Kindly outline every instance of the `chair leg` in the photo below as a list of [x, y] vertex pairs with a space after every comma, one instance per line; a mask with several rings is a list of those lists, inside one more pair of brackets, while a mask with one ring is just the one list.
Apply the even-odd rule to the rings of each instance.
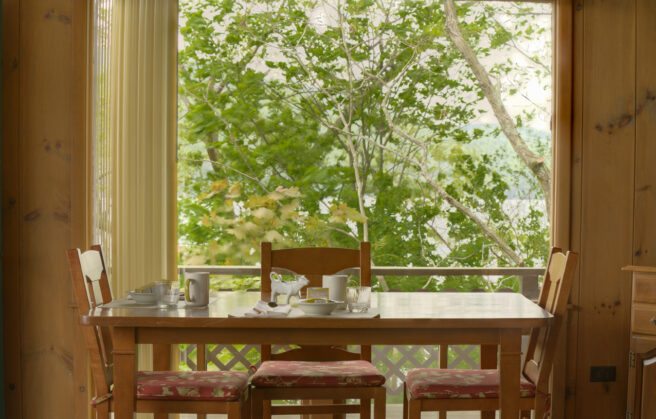
[[[264, 404], [269, 401], [265, 402], [260, 394], [256, 391], [251, 391], [251, 417], [256, 418], [265, 418], [265, 409]], [[270, 405], [267, 414], [268, 412], [268, 418], [270, 418], [271, 410], [270, 412]]]
[[99, 419], [109, 419], [109, 402], [105, 402], [95, 407], [96, 413], [96, 418]]
[[[200, 413], [196, 415], [196, 418], [199, 419], [207, 419], [207, 415], [204, 413]], [[157, 417], [156, 419], [158, 419]]]
[[360, 419], [371, 419], [371, 399], [367, 398], [368, 399], [360, 399]]
[[[345, 414], [341, 414], [337, 413], [339, 414], [333, 414], [332, 417], [334, 419], [345, 419]], [[345, 400], [336, 399], [331, 401], [334, 404], [343, 404], [347, 401]]]
[[240, 419], [251, 419], [251, 400], [249, 396], [247, 399], [242, 401], [240, 405]]
[[408, 419], [420, 419], [421, 417], [421, 400], [417, 399], [410, 399], [408, 403]]
[[[241, 407], [239, 403], [230, 403], [228, 404], [227, 415], [227, 419], [241, 419], [241, 411], [240, 407]], [[201, 414], [196, 415], [200, 417]], [[207, 415], [203, 414], [201, 415], [205, 416]]]
[[447, 419], [447, 411], [439, 411], [438, 416], [439, 419]]
[[495, 419], [495, 412], [493, 411], [481, 411], [481, 419]]
[[[271, 419], [272, 415], [271, 410], [272, 412], [272, 401], [270, 400], [264, 400], [260, 403], [263, 407], [262, 408], [262, 416], [260, 416], [263, 419]], [[253, 408], [253, 404], [251, 404], [251, 413], [253, 418], [257, 418], [258, 416], [255, 416]]]
[[408, 403], [407, 386], [405, 382], [403, 384], [403, 404], [402, 408], [403, 410], [402, 415], [403, 413], [403, 419], [408, 419]]
[[545, 419], [550, 417], [548, 410], [549, 397], [536, 396], [535, 401], [535, 419]]
[[[300, 400], [300, 404], [303, 406], [312, 404], [312, 400]], [[302, 414], [301, 416], [300, 414], [300, 419], [312, 419], [312, 416], [309, 414]]]
[[531, 411], [523, 410], [520, 413], [520, 418], [523, 419], [531, 419]]
[[386, 415], [386, 391], [384, 388], [380, 390], [382, 391], [378, 391], [374, 398], [374, 419], [385, 419]]

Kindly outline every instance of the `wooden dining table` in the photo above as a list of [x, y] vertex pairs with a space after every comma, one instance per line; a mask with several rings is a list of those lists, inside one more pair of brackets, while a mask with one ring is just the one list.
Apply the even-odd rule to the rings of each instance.
[[[380, 313], [379, 318], [336, 318], [328, 317], [258, 318], [230, 317], [230, 313], [241, 307], [251, 307], [260, 299], [259, 292], [230, 292], [215, 293], [207, 307], [197, 308], [184, 308], [182, 301], [177, 308], [166, 309], [131, 307], [97, 307], [81, 318], [82, 324], [112, 327], [113, 332], [114, 378], [114, 410], [116, 419], [132, 418], [134, 413], [136, 368], [135, 344], [155, 344], [161, 356], [161, 348], [176, 343], [233, 344], [376, 345], [417, 345], [462, 344], [499, 345], [500, 395], [499, 408], [503, 419], [517, 419], [519, 414], [521, 340], [522, 332], [532, 328], [547, 326], [553, 316], [519, 293], [377, 293], [372, 295], [372, 308]], [[167, 361], [156, 360], [157, 365], [168, 365]]]

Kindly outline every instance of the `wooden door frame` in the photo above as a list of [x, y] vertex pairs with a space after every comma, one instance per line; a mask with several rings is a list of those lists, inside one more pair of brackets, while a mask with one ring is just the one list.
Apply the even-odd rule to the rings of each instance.
[[[93, 244], [92, 212], [93, 204], [93, 121], [91, 88], [93, 69], [92, 35], [93, 13], [92, 1], [84, 0], [73, 0], [73, 34], [72, 38], [74, 69], [73, 130], [74, 134], [71, 150], [71, 243], [69, 247], [87, 249]], [[77, 314], [77, 308], [71, 285], [71, 314], [74, 322], [76, 341], [74, 345], [73, 368], [75, 395], [75, 418], [91, 418], [94, 410], [88, 403], [95, 391], [88, 363], [88, 354]]]
[[[551, 245], [570, 250], [581, 251], [572, 247], [572, 170], [573, 142], [573, 121], [574, 39], [574, 0], [555, 0], [553, 12], [553, 36], [554, 40], [553, 65], [552, 144], [552, 186]], [[552, 415], [554, 419], [564, 418], [567, 389], [566, 379], [568, 358], [567, 353], [569, 316], [566, 315], [555, 356], [551, 383], [552, 405]], [[580, 277], [579, 270], [577, 266], [573, 289], [578, 289]]]

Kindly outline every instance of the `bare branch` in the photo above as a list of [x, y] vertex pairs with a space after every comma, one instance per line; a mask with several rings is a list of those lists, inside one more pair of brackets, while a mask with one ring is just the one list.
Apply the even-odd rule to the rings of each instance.
[[551, 74], [551, 68], [547, 66], [537, 59], [531, 56], [518, 46], [513, 38], [511, 33], [507, 30], [503, 24], [496, 19], [493, 18], [494, 22], [509, 36], [509, 40], [505, 43], [506, 45], [510, 44], [514, 49], [530, 61], [543, 69], [548, 73]]
[[435, 235], [449, 250], [449, 251], [453, 251], [452, 247], [442, 235], [440, 234], [432, 223], [428, 222], [426, 224], [429, 228]]
[[[250, 175], [232, 167], [218, 161], [205, 159], [187, 159], [181, 158], [180, 161], [190, 162], [205, 163], [209, 163], [213, 165], [216, 165], [222, 168], [236, 173], [250, 180], [258, 182], [260, 181], [258, 179]], [[268, 191], [265, 189], [266, 192], [270, 192]]]

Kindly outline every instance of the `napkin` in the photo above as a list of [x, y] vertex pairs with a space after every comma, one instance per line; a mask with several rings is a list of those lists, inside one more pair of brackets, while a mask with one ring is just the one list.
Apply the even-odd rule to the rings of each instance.
[[275, 307], [270, 307], [267, 302], [263, 301], [258, 301], [250, 310], [244, 313], [244, 317], [276, 317], [278, 318], [287, 317], [292, 307], [288, 305], [279, 305]]

